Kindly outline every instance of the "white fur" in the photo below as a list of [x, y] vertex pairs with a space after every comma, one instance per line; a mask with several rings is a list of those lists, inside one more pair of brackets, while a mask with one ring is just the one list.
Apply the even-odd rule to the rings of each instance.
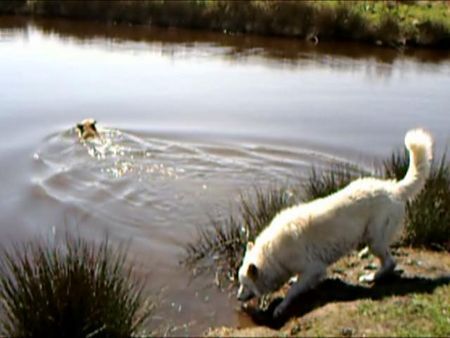
[[[301, 273], [301, 279], [292, 286], [284, 300], [275, 311], [275, 315], [282, 315], [295, 297], [314, 286], [325, 277], [326, 267], [351, 251], [361, 244], [367, 244], [371, 251], [381, 260], [381, 267], [374, 277], [376, 279], [393, 270], [395, 263], [389, 251], [389, 247], [402, 223], [405, 202], [418, 194], [423, 187], [429, 171], [432, 154], [432, 140], [429, 134], [419, 129], [407, 132], [405, 139], [405, 144], [409, 152], [410, 162], [406, 176], [400, 181], [371, 178], [363, 178], [355, 180], [343, 189], [329, 196], [283, 210], [274, 218], [270, 224], [257, 238], [254, 244], [249, 246], [238, 274], [241, 285], [239, 296], [241, 300], [249, 298], [252, 294], [258, 296], [278, 288], [295, 274]], [[250, 276], [248, 272], [250, 264], [256, 266], [257, 271]]]

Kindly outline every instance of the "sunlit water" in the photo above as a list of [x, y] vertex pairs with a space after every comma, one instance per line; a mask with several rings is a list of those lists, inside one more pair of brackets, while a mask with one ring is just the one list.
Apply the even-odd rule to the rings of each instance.
[[[450, 63], [446, 52], [420, 51], [413, 53], [364, 47], [358, 45], [321, 43], [317, 46], [294, 40], [236, 36], [199, 32], [111, 26], [60, 21], [29, 21], [0, 17], [0, 126], [1, 138], [0, 241], [3, 245], [37, 236], [55, 238], [69, 230], [98, 241], [107, 235], [116, 243], [130, 240], [130, 252], [141, 273], [149, 276], [149, 289], [163, 289], [163, 301], [156, 314], [153, 325], [175, 325], [170, 334], [198, 334], [211, 325], [246, 325], [235, 310], [236, 303], [229, 294], [219, 292], [211, 283], [211, 276], [191, 280], [189, 272], [178, 265], [185, 243], [194, 239], [199, 226], [207, 226], [210, 216], [226, 214], [241, 192], [275, 183], [299, 184], [312, 165], [326, 167], [335, 160], [353, 163], [366, 167], [401, 147], [405, 131], [419, 125], [431, 131], [436, 141], [436, 151], [441, 154], [449, 143], [450, 127]], [[80, 143], [73, 126], [85, 117], [95, 117], [99, 122], [101, 138]]]

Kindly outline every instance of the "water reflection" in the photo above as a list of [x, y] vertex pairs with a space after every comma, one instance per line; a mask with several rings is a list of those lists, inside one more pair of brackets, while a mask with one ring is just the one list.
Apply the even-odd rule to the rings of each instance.
[[[162, 29], [153, 27], [122, 25], [107, 25], [100, 23], [70, 21], [57, 19], [38, 19], [30, 20], [5, 17], [1, 17], [0, 22], [0, 29], [27, 34], [28, 30], [37, 30], [54, 38], [62, 39], [84, 44], [103, 44], [105, 48], [120, 49], [121, 45], [126, 43], [125, 49], [138, 53], [148, 51], [159, 52], [163, 55], [177, 57], [203, 57], [219, 56], [234, 62], [244, 62], [247, 58], [260, 57], [267, 61], [274, 60], [279, 68], [281, 60], [285, 65], [306, 66], [311, 63], [318, 63], [336, 70], [342, 69], [346, 71], [351, 70], [360, 71], [364, 69], [369, 77], [385, 77], [391, 75], [392, 71], [391, 65], [397, 62], [410, 60], [420, 62], [420, 67], [414, 67], [415, 72], [423, 67], [428, 71], [442, 71], [437, 65], [448, 62], [450, 51], [423, 49], [408, 49], [403, 51], [356, 43], [329, 42], [325, 41], [316, 45], [307, 41], [284, 38], [276, 38], [247, 35], [234, 35], [203, 31], [176, 29]], [[444, 71], [450, 71], [448, 67]]]

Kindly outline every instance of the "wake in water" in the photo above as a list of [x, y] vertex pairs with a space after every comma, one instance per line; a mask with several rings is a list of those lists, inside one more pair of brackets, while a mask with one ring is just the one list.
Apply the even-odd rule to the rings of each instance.
[[[59, 201], [72, 201], [89, 205], [90, 209], [94, 206], [111, 200], [135, 207], [151, 206], [158, 210], [178, 209], [184, 203], [195, 205], [212, 196], [216, 199], [230, 200], [230, 193], [245, 186], [296, 179], [309, 170], [310, 163], [314, 162], [323, 167], [335, 160], [332, 156], [307, 149], [292, 150], [275, 148], [266, 145], [193, 143], [156, 138], [146, 134], [141, 135], [116, 129], [99, 126], [95, 128], [96, 137], [79, 138], [80, 132], [77, 127], [46, 137], [34, 156], [35, 168], [32, 182], [44, 190], [46, 194]], [[134, 215], [141, 213], [141, 210], [133, 210]], [[161, 214], [158, 219], [169, 217]], [[194, 210], [200, 208], [203, 215], [202, 207], [197, 206]]]

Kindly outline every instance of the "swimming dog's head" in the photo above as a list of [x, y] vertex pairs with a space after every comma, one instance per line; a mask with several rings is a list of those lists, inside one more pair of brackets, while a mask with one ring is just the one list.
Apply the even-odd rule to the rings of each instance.
[[99, 136], [96, 126], [97, 121], [91, 118], [87, 118], [89, 119], [84, 119], [84, 120], [77, 124], [76, 129], [80, 138], [84, 140], [97, 137]]
[[238, 273], [240, 285], [237, 296], [238, 301], [247, 301], [255, 297], [259, 297], [265, 294], [273, 291], [279, 288], [282, 284], [278, 275], [274, 269], [271, 269], [269, 262], [260, 255], [258, 248], [255, 248], [253, 242], [248, 242], [246, 253], [244, 257], [242, 266], [240, 268]]

